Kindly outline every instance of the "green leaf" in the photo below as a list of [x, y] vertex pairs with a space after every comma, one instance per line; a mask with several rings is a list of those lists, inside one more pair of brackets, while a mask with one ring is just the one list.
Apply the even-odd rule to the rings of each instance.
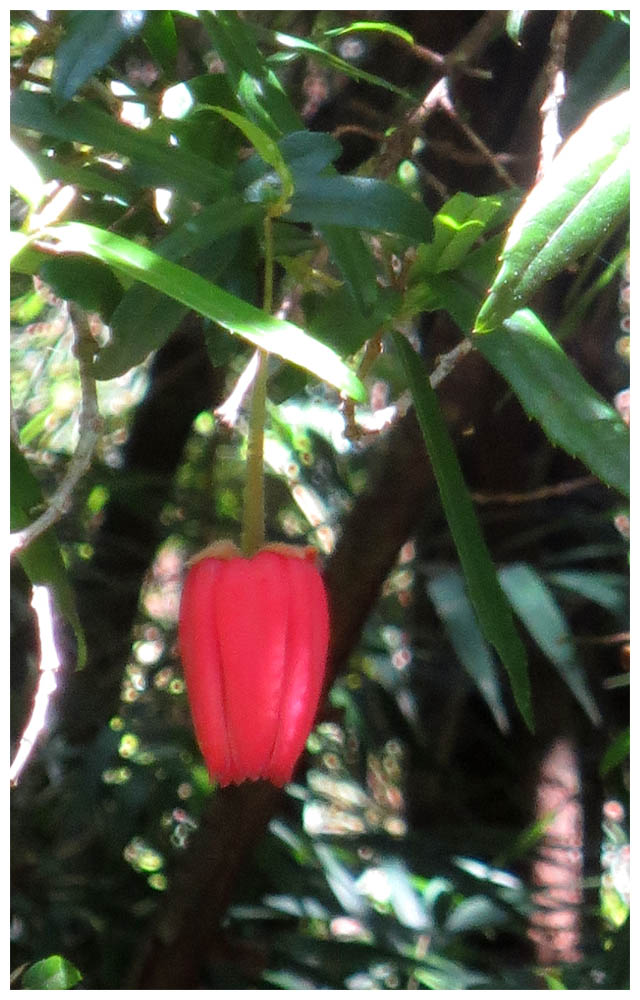
[[[49, 529], [18, 554], [18, 559], [31, 583], [47, 586], [59, 611], [66, 619], [74, 630], [78, 649], [77, 655], [79, 668], [86, 662], [86, 645], [84, 635], [76, 609], [74, 592], [69, 579], [57, 538], [53, 529]], [[34, 521], [44, 508], [44, 499], [39, 485], [20, 449], [12, 441], [10, 451], [10, 515], [11, 531], [20, 531]]]
[[479, 198], [460, 191], [446, 202], [434, 217], [434, 239], [429, 243], [419, 248], [417, 258], [411, 269], [410, 282], [429, 274], [458, 269], [476, 241], [483, 235], [491, 221], [501, 212], [506, 197], [502, 195], [490, 196]]
[[401, 189], [375, 178], [336, 176], [297, 177], [295, 192], [290, 210], [283, 218], [298, 222], [310, 222], [320, 228], [328, 226], [343, 227], [402, 235], [417, 242], [423, 242], [430, 239], [432, 234], [432, 217], [423, 203], [413, 199]]
[[368, 316], [374, 308], [379, 294], [376, 266], [370, 249], [358, 231], [336, 226], [324, 226], [321, 230], [321, 234], [329, 250], [331, 260], [335, 263], [345, 280], [363, 316]]
[[169, 10], [154, 10], [146, 12], [147, 16], [142, 33], [142, 37], [152, 57], [162, 68], [167, 77], [175, 76], [175, 64], [178, 51], [178, 42], [173, 13]]
[[26, 970], [21, 979], [21, 988], [26, 989], [47, 989], [62, 990], [71, 989], [83, 979], [82, 975], [76, 967], [66, 959], [58, 955], [54, 955], [35, 963]]
[[[245, 204], [239, 196], [219, 200], [178, 227], [155, 247], [155, 251], [167, 259], [175, 261], [184, 260], [188, 267], [210, 280], [217, 280], [232, 265], [235, 255], [234, 245], [230, 244], [228, 237], [241, 230], [258, 222], [263, 216], [262, 206]], [[127, 369], [142, 362], [147, 355], [162, 346], [188, 311], [188, 307], [147, 284], [136, 281], [125, 293], [111, 318], [112, 342], [103, 349], [97, 364], [97, 370]]]
[[[303, 368], [342, 391], [361, 401], [367, 398], [366, 391], [358, 379], [333, 351], [291, 323], [271, 316], [184, 268], [167, 260], [155, 253], [119, 236], [81, 223], [67, 223], [43, 231], [57, 242], [56, 252], [84, 253], [108, 264], [132, 278], [148, 284], [266, 351], [273, 353]], [[111, 378], [120, 373], [111, 354], [112, 369], [106, 371], [99, 358], [95, 365], [97, 378]]]
[[346, 34], [357, 32], [377, 32], [394, 35], [402, 39], [410, 45], [414, 44], [413, 36], [405, 30], [389, 22], [377, 21], [357, 21], [343, 27], [328, 30], [323, 33], [327, 36], [340, 36]]
[[427, 591], [439, 617], [443, 623], [452, 646], [460, 662], [471, 678], [487, 704], [501, 732], [506, 733], [509, 729], [509, 723], [501, 695], [499, 679], [492, 654], [483, 637], [465, 590], [463, 578], [456, 570], [445, 570], [427, 581]]
[[630, 730], [627, 726], [614, 740], [606, 750], [599, 767], [599, 774], [603, 778], [629, 757], [630, 751]]
[[526, 654], [514, 624], [510, 608], [500, 587], [492, 561], [478, 523], [446, 425], [439, 408], [436, 395], [430, 384], [428, 376], [420, 359], [403, 336], [394, 332], [394, 342], [403, 363], [419, 421], [437, 482], [444, 510], [466, 579], [468, 594], [485, 637], [496, 649], [509, 675], [516, 703], [527, 725], [533, 730], [533, 720]]
[[70, 100], [91, 75], [103, 68], [122, 45], [140, 30], [144, 22], [146, 12], [129, 10], [110, 11], [100, 10], [68, 11], [65, 37], [57, 48], [51, 86], [53, 96], [59, 105]]
[[557, 342], [531, 310], [520, 310], [504, 322], [502, 329], [475, 338], [474, 344], [511, 386], [529, 415], [539, 421], [549, 439], [583, 462], [604, 482], [628, 496], [630, 488], [629, 430], [618, 414], [583, 378]]
[[390, 91], [412, 102], [414, 98], [411, 93], [396, 86], [383, 78], [368, 72], [317, 45], [313, 42], [278, 31], [269, 32], [275, 43], [281, 46], [288, 51], [298, 53], [307, 57], [312, 56], [322, 63], [329, 66], [334, 70], [358, 81], [363, 81]]
[[21, 90], [12, 95], [10, 110], [12, 125], [36, 131], [60, 140], [87, 144], [100, 150], [119, 154], [131, 163], [128, 172], [136, 173], [142, 183], [164, 187], [178, 191], [205, 204], [230, 189], [231, 175], [206, 159], [154, 139], [147, 133], [118, 122], [109, 114], [87, 103], [71, 103], [57, 111], [50, 95]]
[[580, 570], [564, 570], [546, 574], [548, 581], [553, 585], [572, 592], [587, 600], [594, 602], [611, 612], [619, 615], [624, 613], [628, 604], [628, 578], [616, 573], [597, 572]]
[[225, 67], [225, 72], [246, 115], [274, 139], [282, 135], [302, 129], [303, 124], [274, 72], [269, 66], [258, 45], [250, 25], [231, 10], [199, 11], [199, 17]]
[[40, 267], [40, 276], [53, 290], [58, 297], [76, 302], [86, 311], [99, 313], [107, 322], [122, 297], [123, 291], [112, 270], [100, 262], [79, 256], [80, 257], [58, 257], [45, 260]]
[[596, 108], [564, 145], [542, 178], [531, 191], [512, 223], [501, 258], [502, 266], [476, 319], [474, 332], [487, 333], [497, 328], [503, 320], [527, 302], [544, 283], [563, 270], [612, 230], [629, 207], [630, 163], [629, 135], [631, 114], [630, 91], [625, 91]]
[[274, 206], [275, 214], [280, 214], [293, 194], [294, 185], [292, 175], [276, 142], [264, 131], [244, 116], [220, 106], [202, 105], [204, 107], [214, 111], [224, 117], [238, 128], [252, 144], [262, 159], [274, 168], [280, 180], [282, 188], [278, 203], [282, 208], [276, 211]]
[[602, 720], [598, 706], [589, 689], [583, 665], [579, 658], [569, 626], [553, 595], [537, 572], [529, 565], [522, 563], [505, 567], [499, 571], [500, 582], [514, 609], [540, 648], [551, 661], [594, 725], [600, 725]]

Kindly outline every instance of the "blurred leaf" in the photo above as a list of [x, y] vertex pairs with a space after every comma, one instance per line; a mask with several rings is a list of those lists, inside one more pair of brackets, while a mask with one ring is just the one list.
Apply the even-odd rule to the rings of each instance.
[[603, 481], [628, 496], [629, 492], [629, 430], [613, 407], [594, 391], [534, 313], [528, 310], [520, 310], [504, 322], [502, 330], [476, 337], [473, 343], [512, 387], [529, 416], [538, 420], [549, 440], [583, 462]]
[[109, 11], [101, 10], [67, 11], [65, 36], [57, 48], [51, 86], [55, 101], [60, 105], [70, 100], [91, 75], [102, 68], [117, 52], [125, 42], [138, 33], [144, 22], [146, 12], [130, 10]]
[[599, 767], [599, 774], [603, 778], [629, 757], [630, 753], [630, 730], [628, 727], [620, 733], [608, 747], [603, 757]]
[[463, 900], [449, 912], [445, 925], [445, 931], [451, 934], [459, 934], [477, 931], [485, 931], [490, 928], [503, 926], [509, 919], [505, 910], [487, 896], [481, 895], [476, 895]]
[[602, 720], [598, 706], [589, 689], [585, 672], [574, 643], [570, 627], [553, 595], [537, 572], [529, 565], [522, 563], [505, 567], [499, 571], [500, 581], [515, 611], [540, 648], [554, 665], [594, 725], [600, 725]]
[[525, 9], [508, 10], [505, 28], [507, 34], [516, 45], [521, 46], [521, 36], [524, 24], [529, 11]]
[[52, 289], [57, 296], [68, 301], [75, 301], [88, 312], [98, 312], [107, 323], [122, 297], [123, 289], [110, 268], [99, 262], [82, 256], [74, 257], [65, 257], [51, 258], [43, 261], [40, 270], [40, 276]]
[[314, 844], [315, 852], [323, 867], [329, 885], [340, 905], [346, 912], [354, 916], [362, 916], [370, 909], [369, 904], [357, 888], [357, 881], [345, 866], [339, 862], [332, 847], [321, 843]]
[[169, 10], [148, 10], [142, 33], [142, 37], [154, 61], [160, 65], [167, 76], [175, 75], [175, 66], [178, 49], [178, 43], [173, 13]]
[[376, 277], [376, 266], [371, 252], [359, 233], [351, 229], [329, 226], [325, 226], [320, 230], [330, 252], [330, 258], [337, 266], [346, 281], [361, 312], [365, 316], [369, 315], [373, 309], [379, 293]]
[[596, 108], [564, 145], [542, 178], [531, 191], [512, 223], [501, 258], [502, 266], [475, 321], [474, 332], [482, 334], [495, 330], [508, 316], [527, 303], [539, 288], [598, 242], [629, 209], [629, 134], [631, 114], [630, 92], [626, 91]]
[[[31, 583], [47, 586], [59, 611], [72, 627], [76, 636], [78, 668], [84, 666], [86, 658], [86, 647], [84, 635], [76, 608], [74, 591], [69, 579], [57, 538], [53, 529], [49, 529], [18, 554], [18, 559]], [[20, 449], [12, 441], [10, 451], [10, 524], [12, 532], [24, 529], [44, 510], [44, 499], [39, 485]]]
[[71, 989], [82, 981], [82, 975], [76, 967], [66, 959], [58, 955], [53, 955], [30, 966], [23, 975], [21, 981], [21, 989], [47, 989], [62, 990]]
[[414, 42], [413, 36], [410, 33], [394, 24], [389, 22], [379, 21], [356, 21], [346, 26], [325, 31], [324, 34], [328, 37], [335, 36], [339, 36], [356, 32], [378, 32], [393, 35], [400, 38], [412, 46]]
[[32, 156], [25, 153], [14, 141], [10, 139], [8, 160], [9, 166], [8, 177], [10, 185], [28, 204], [31, 210], [35, 209], [41, 201], [44, 195], [44, 181]]
[[502, 698], [499, 679], [492, 654], [483, 637], [471, 604], [467, 596], [461, 574], [454, 570], [445, 570], [427, 581], [427, 591], [443, 624], [456, 655], [486, 702], [501, 732], [506, 733], [509, 729], [509, 722]]
[[383, 860], [381, 867], [385, 874], [388, 882], [390, 893], [390, 903], [399, 922], [404, 926], [418, 932], [423, 932], [429, 928], [430, 922], [422, 899], [412, 885], [409, 871], [404, 861], [397, 858]]
[[428, 989], [433, 990], [462, 990], [486, 988], [489, 981], [485, 974], [468, 968], [460, 963], [436, 954], [432, 954], [412, 971], [416, 980]]
[[394, 342], [403, 363], [419, 421], [437, 482], [444, 510], [465, 576], [470, 599], [485, 637], [494, 645], [509, 675], [516, 703], [528, 727], [533, 730], [533, 722], [526, 654], [514, 624], [510, 609], [498, 582], [493, 564], [477, 520], [446, 425], [439, 409], [436, 395], [431, 387], [427, 373], [420, 359], [403, 336], [394, 333]]
[[230, 175], [215, 164], [203, 158], [153, 139], [149, 134], [118, 122], [111, 115], [87, 103], [72, 102], [57, 112], [51, 96], [21, 89], [12, 96], [10, 110], [12, 124], [42, 133], [53, 138], [90, 145], [101, 151], [118, 153], [129, 160], [131, 165], [127, 170], [136, 173], [141, 183], [167, 187], [206, 203], [230, 187]]
[[577, 570], [565, 570], [547, 574], [548, 581], [554, 585], [570, 591], [598, 604], [615, 614], [623, 614], [628, 604], [628, 580], [620, 574]]
[[423, 202], [416, 201], [399, 188], [374, 178], [342, 176], [296, 177], [296, 188], [291, 208], [284, 218], [299, 222], [310, 222], [318, 228], [332, 226], [398, 234], [420, 243], [431, 238], [432, 230], [432, 218]]
[[[335, 353], [294, 325], [269, 315], [182, 267], [166, 260], [155, 253], [112, 233], [79, 223], [67, 223], [45, 230], [46, 234], [58, 242], [57, 252], [85, 253], [112, 266], [133, 278], [148, 284], [259, 347], [299, 365], [335, 387], [359, 400], [366, 399], [366, 392], [357, 378]], [[96, 378], [111, 378], [129, 369], [129, 358], [123, 369], [118, 366], [118, 351], [111, 344], [110, 365], [108, 372], [98, 358], [95, 366]]]

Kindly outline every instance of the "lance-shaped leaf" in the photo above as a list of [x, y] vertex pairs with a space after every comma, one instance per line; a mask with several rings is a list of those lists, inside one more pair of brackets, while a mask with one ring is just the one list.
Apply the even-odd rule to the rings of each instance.
[[475, 338], [475, 345], [510, 384], [528, 414], [539, 421], [549, 439], [572, 455], [578, 457], [603, 481], [628, 496], [630, 488], [629, 448], [630, 438], [629, 430], [615, 409], [589, 385], [553, 337], [534, 313], [525, 309], [517, 312], [504, 322], [503, 329]]
[[551, 661], [594, 725], [601, 724], [601, 716], [596, 702], [589, 689], [585, 671], [572, 637], [570, 628], [552, 593], [532, 566], [522, 563], [504, 567], [499, 574], [501, 584], [508, 596], [514, 609], [540, 648]]
[[496, 649], [509, 675], [516, 703], [527, 725], [533, 730], [533, 719], [525, 649], [516, 630], [511, 611], [497, 578], [496, 572], [479, 525], [446, 424], [438, 406], [437, 398], [421, 360], [403, 336], [394, 333], [394, 341], [402, 361], [416, 409], [417, 415], [433, 468], [444, 510], [466, 579], [468, 594], [485, 637]]
[[[95, 227], [79, 223], [67, 223], [43, 231], [43, 235], [52, 238], [51, 251], [61, 253], [83, 253], [110, 265], [131, 278], [144, 282], [266, 351], [277, 355], [303, 368], [359, 401], [366, 399], [366, 391], [349, 367], [330, 349], [293, 324], [270, 315], [190, 271], [131, 241]], [[118, 349], [112, 349], [109, 359], [110, 367], [99, 358], [95, 366], [95, 376], [102, 379], [115, 377], [131, 366], [128, 355], [124, 369], [118, 365]]]
[[502, 266], [475, 321], [474, 332], [487, 333], [497, 328], [502, 321], [527, 302], [542, 285], [593, 246], [612, 228], [628, 209], [630, 184], [630, 159], [629, 138], [631, 110], [628, 90], [595, 108], [577, 132], [569, 138], [545, 174], [532, 190], [512, 223], [501, 258]]
[[128, 161], [127, 173], [134, 175], [142, 186], [148, 184], [171, 188], [203, 202], [209, 201], [230, 187], [230, 175], [217, 165], [202, 157], [179, 148], [171, 147], [132, 127], [116, 121], [110, 114], [85, 102], [72, 102], [57, 111], [51, 95], [21, 90], [12, 95], [10, 111], [12, 125], [40, 132], [56, 139], [89, 145], [98, 150], [116, 153]]

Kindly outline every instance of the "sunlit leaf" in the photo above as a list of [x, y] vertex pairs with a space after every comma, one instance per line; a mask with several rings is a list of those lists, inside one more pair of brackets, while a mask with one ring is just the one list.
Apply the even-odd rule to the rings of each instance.
[[37, 131], [57, 139], [90, 145], [101, 151], [118, 153], [131, 162], [128, 171], [137, 173], [141, 182], [180, 191], [203, 202], [209, 201], [230, 188], [230, 175], [214, 163], [176, 147], [170, 147], [139, 130], [116, 121], [111, 115], [88, 103], [71, 102], [57, 111], [50, 95], [21, 89], [12, 96], [10, 110], [12, 125]]
[[[55, 241], [55, 253], [85, 253], [112, 266], [134, 279], [144, 282], [258, 346], [308, 370], [321, 379], [359, 400], [366, 399], [366, 392], [358, 379], [333, 351], [291, 323], [271, 316], [184, 268], [167, 260], [155, 253], [119, 236], [81, 223], [67, 223], [44, 231]], [[116, 350], [110, 354], [111, 368], [107, 371], [98, 358], [95, 367], [97, 378], [112, 378], [121, 373]]]
[[31, 965], [22, 976], [21, 985], [22, 989], [45, 989], [62, 990], [73, 989], [83, 978], [81, 973], [71, 962], [59, 955], [53, 955]]
[[478, 523], [446, 425], [422, 362], [404, 337], [394, 333], [394, 342], [403, 363], [419, 421], [433, 468], [444, 510], [466, 580], [468, 593], [484, 635], [495, 647], [509, 675], [516, 703], [528, 726], [534, 728], [526, 654], [514, 624], [511, 611], [497, 579], [496, 572]]
[[500, 582], [514, 609], [538, 645], [554, 665], [594, 725], [599, 725], [601, 721], [600, 711], [594, 698], [589, 689], [584, 667], [578, 655], [569, 624], [551, 592], [533, 566], [522, 563], [505, 567], [499, 571]]
[[602, 239], [629, 209], [630, 166], [629, 136], [631, 116], [631, 98], [628, 90], [596, 107], [577, 131], [566, 142], [541, 179], [531, 191], [512, 223], [501, 258], [502, 266], [475, 321], [474, 331], [483, 334], [496, 329], [501, 322], [526, 303], [541, 286]]
[[414, 42], [413, 36], [407, 31], [392, 23], [383, 21], [356, 21], [346, 26], [325, 31], [324, 34], [328, 37], [335, 36], [339, 36], [356, 32], [376, 32], [393, 35], [412, 45]]

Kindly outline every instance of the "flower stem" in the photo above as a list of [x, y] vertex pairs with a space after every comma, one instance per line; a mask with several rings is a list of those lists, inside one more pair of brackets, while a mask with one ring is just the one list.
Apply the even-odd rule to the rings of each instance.
[[[242, 553], [249, 558], [264, 545], [265, 538], [264, 481], [264, 431], [266, 415], [266, 389], [268, 370], [268, 353], [259, 349], [258, 368], [253, 387], [249, 420], [247, 460], [247, 471], [244, 497], [242, 539]], [[271, 313], [273, 298], [273, 243], [272, 220], [268, 214], [264, 221], [265, 245], [265, 265], [263, 307], [265, 312]]]

